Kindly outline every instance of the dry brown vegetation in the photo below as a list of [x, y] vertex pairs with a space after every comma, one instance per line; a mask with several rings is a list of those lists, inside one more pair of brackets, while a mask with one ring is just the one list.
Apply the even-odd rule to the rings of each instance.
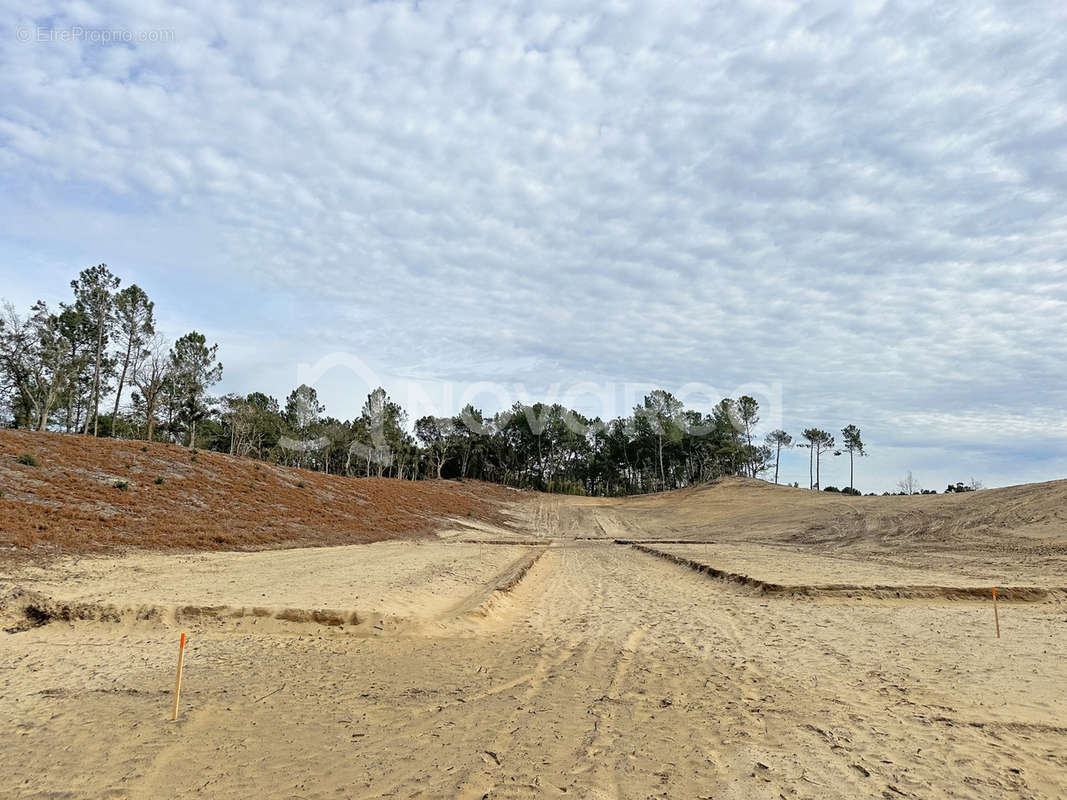
[[[176, 445], [4, 430], [0, 434], [0, 541], [7, 555], [97, 551], [122, 546], [165, 549], [247, 549], [364, 543], [393, 538], [412, 538], [427, 535], [444, 518], [496, 519], [498, 501], [516, 493], [487, 484], [385, 479], [354, 479], [283, 467], [212, 452], [194, 452]], [[21, 454], [32, 455], [37, 466], [19, 463]]]

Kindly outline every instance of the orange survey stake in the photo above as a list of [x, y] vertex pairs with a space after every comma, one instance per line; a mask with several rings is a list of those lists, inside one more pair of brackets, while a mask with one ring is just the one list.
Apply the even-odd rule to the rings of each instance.
[[184, 651], [186, 643], [186, 634], [183, 632], [180, 637], [179, 653], [175, 689], [174, 702], [172, 716], [172, 720], [176, 720], [178, 716], [179, 703], [181, 686], [183, 665]]

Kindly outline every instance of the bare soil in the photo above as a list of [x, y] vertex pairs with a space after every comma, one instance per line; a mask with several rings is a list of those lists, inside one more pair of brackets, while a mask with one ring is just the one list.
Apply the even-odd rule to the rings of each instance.
[[[1000, 639], [983, 585], [995, 579], [1046, 589], [1061, 585], [1066, 534], [1059, 522], [1062, 482], [955, 498], [830, 498], [741, 480], [654, 497], [609, 501], [521, 494], [494, 519], [448, 519], [436, 539], [250, 553], [129, 552], [15, 565], [0, 583], [0, 639], [1, 797], [158, 797], [763, 798], [1059, 798], [1067, 775], [1067, 603], [1050, 593], [1000, 604]], [[663, 557], [664, 553], [761, 582], [818, 589], [847, 580], [857, 587], [976, 586], [984, 593], [916, 595], [771, 592]], [[189, 632], [180, 720], [169, 721], [178, 632]], [[615, 540], [640, 540], [647, 553]]]

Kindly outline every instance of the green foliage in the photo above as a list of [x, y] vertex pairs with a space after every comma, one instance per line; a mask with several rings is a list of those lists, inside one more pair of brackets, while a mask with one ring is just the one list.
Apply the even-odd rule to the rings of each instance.
[[836, 493], [840, 493], [842, 491], [835, 486], [829, 485], [822, 490], [826, 492]]
[[188, 432], [188, 442], [191, 447], [196, 443], [196, 424], [204, 419], [209, 411], [204, 402], [206, 391], [220, 380], [223, 372], [222, 364], [216, 362], [217, 345], [207, 346], [205, 336], [193, 330], [176, 341], [170, 353], [170, 365], [169, 369], [172, 401], [177, 409], [179, 420], [183, 422]]
[[157, 476], [154, 482], [156, 486], [163, 485], [165, 481], [165, 480], [162, 476]]
[[28, 466], [32, 466], [34, 467], [38, 466], [38, 461], [31, 453], [22, 453], [17, 456], [17, 463]]
[[127, 491], [129, 487], [129, 483], [125, 480], [119, 479], [114, 481], [112, 485], [116, 488], [122, 491]]
[[114, 299], [115, 320], [119, 339], [119, 349], [116, 365], [121, 361], [121, 369], [116, 390], [112, 415], [113, 428], [118, 416], [123, 389], [128, 378], [132, 379], [131, 368], [150, 354], [147, 346], [155, 332], [153, 312], [154, 305], [140, 287], [134, 284], [118, 292]]
[[91, 424], [94, 435], [98, 432], [98, 412], [100, 399], [106, 392], [108, 379], [113, 374], [115, 361], [106, 350], [115, 327], [115, 293], [122, 281], [111, 273], [106, 264], [100, 264], [83, 270], [70, 284], [75, 296], [74, 309], [83, 318], [91, 335], [87, 344], [88, 354], [93, 366], [92, 379], [84, 422], [83, 433], [89, 433]]
[[564, 478], [550, 480], [546, 491], [553, 493], [583, 496], [587, 494], [585, 487], [581, 482]]

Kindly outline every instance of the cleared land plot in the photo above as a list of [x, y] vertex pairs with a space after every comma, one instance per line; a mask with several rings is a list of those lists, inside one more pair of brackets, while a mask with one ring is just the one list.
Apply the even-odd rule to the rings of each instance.
[[[0, 777], [0, 795], [31, 798], [72, 791], [80, 797], [247, 796], [250, 787], [274, 797], [528, 797], [1059, 797], [1067, 764], [1067, 687], [1061, 667], [1067, 658], [1067, 607], [1058, 603], [1013, 604], [1002, 611], [1003, 638], [994, 639], [989, 607], [971, 603], [812, 602], [747, 594], [659, 558], [614, 544], [557, 540], [508, 593], [492, 592], [513, 548], [485, 546], [486, 568], [470, 566], [478, 545], [462, 545], [470, 580], [439, 597], [432, 556], [450, 564], [452, 545], [371, 551], [410, 579], [381, 582], [381, 595], [400, 611], [428, 603], [440, 623], [360, 635], [328, 625], [302, 624], [261, 629], [206, 620], [115, 623], [60, 621], [0, 638], [0, 714], [11, 723], [0, 736], [10, 765]], [[190, 630], [183, 714], [177, 724], [168, 722], [176, 640], [179, 629]], [[328, 600], [315, 572], [297, 568], [278, 591], [288, 599]], [[465, 597], [476, 599], [470, 612], [449, 622], [441, 616]], [[299, 564], [306, 550], [269, 554]]]
[[[1060, 576], [1065, 536], [1054, 528], [1061, 483], [1020, 491], [1009, 514], [1038, 521], [1017, 530], [1005, 525], [1004, 494], [962, 504], [955, 522], [931, 506], [896, 517], [884, 498], [865, 507], [739, 481], [655, 498], [613, 501], [533, 496], [504, 509], [499, 519], [447, 525], [449, 540], [249, 553], [131, 553], [119, 557], [54, 560], [5, 572], [4, 611], [13, 633], [0, 635], [1, 797], [268, 797], [653, 798], [1059, 798], [1067, 771], [1067, 603], [1055, 598], [1000, 606], [1001, 638], [995, 639], [991, 604], [938, 597], [840, 596], [833, 598], [767, 594], [617, 543], [612, 538], [717, 538], [716, 544], [669, 545], [698, 558], [715, 552], [730, 566], [781, 580], [905, 585], [959, 575], [983, 586], [993, 577], [1046, 581]], [[189, 631], [181, 719], [169, 722], [178, 632]], [[548, 547], [458, 542], [465, 536], [542, 542]], [[332, 609], [365, 615], [359, 621], [313, 612]], [[25, 603], [38, 602], [43, 613], [26, 616]]]
[[1061, 585], [1049, 584], [1046, 575], [1035, 573], [1018, 564], [1004, 565], [999, 569], [990, 569], [982, 578], [953, 572], [889, 564], [853, 556], [803, 552], [778, 546], [751, 544], [686, 544], [652, 543], [633, 545], [639, 550], [667, 555], [698, 570], [706, 569], [709, 574], [766, 591], [823, 596], [841, 594], [959, 599], [976, 599], [991, 600], [991, 588], [998, 587], [999, 598], [1006, 601], [1021, 600], [1067, 599], [1067, 580]]
[[433, 542], [382, 542], [369, 545], [237, 553], [204, 553], [177, 555], [141, 551], [120, 557], [69, 558], [42, 567], [20, 566], [6, 581], [0, 581], [0, 606], [5, 583], [8, 590], [7, 615], [14, 618], [30, 603], [42, 614], [60, 614], [68, 607], [76, 617], [132, 620], [156, 617], [174, 622], [198, 617], [249, 618], [251, 623], [271, 618], [294, 622], [319, 620], [328, 624], [398, 622], [434, 619], [531, 553], [531, 548], [512, 546], [449, 545]]

